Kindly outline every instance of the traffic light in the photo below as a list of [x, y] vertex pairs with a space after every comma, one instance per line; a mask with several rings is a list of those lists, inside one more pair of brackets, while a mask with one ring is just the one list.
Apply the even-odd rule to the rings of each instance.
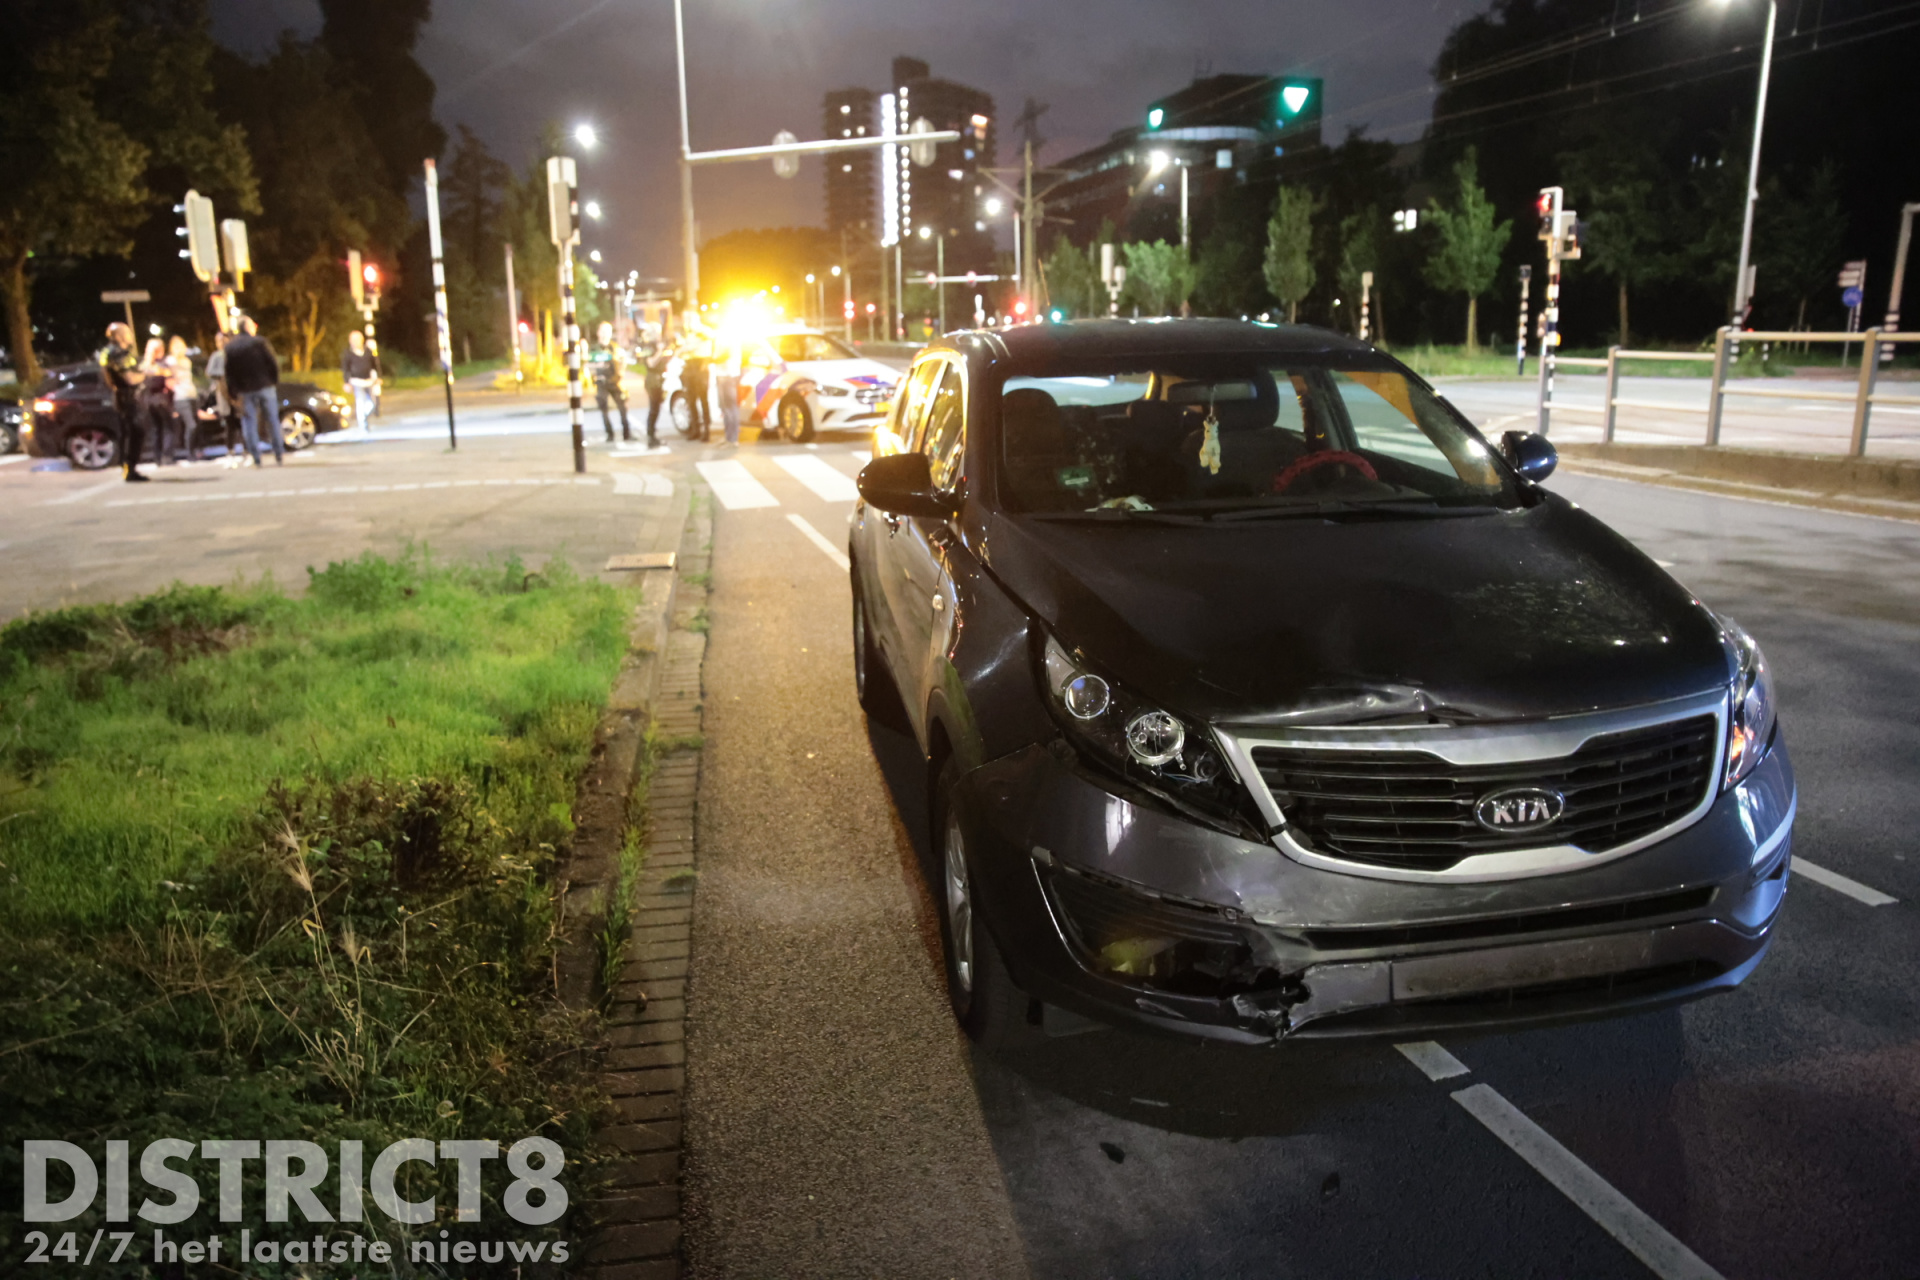
[[551, 239], [556, 246], [567, 247], [578, 240], [577, 168], [573, 156], [554, 156], [547, 160], [548, 201]]
[[1014, 303], [1013, 309], [1015, 316], [1023, 320], [1025, 319], [1028, 309], [1028, 303], [1023, 299], [1017, 299]]
[[350, 294], [355, 310], [362, 310], [365, 306], [360, 252], [356, 249], [348, 249], [346, 264], [349, 281]]
[[1565, 260], [1578, 259], [1581, 255], [1582, 242], [1585, 235], [1585, 225], [1573, 210], [1561, 210], [1555, 216], [1555, 240], [1557, 244], [1557, 256]]
[[365, 307], [377, 310], [380, 303], [382, 281], [379, 268], [375, 264], [365, 263], [361, 268], [361, 276], [365, 298]]
[[1560, 213], [1564, 196], [1563, 189], [1558, 186], [1541, 189], [1536, 202], [1536, 209], [1539, 219], [1538, 238], [1543, 241], [1553, 241], [1557, 235], [1556, 217]]
[[175, 211], [183, 215], [183, 225], [175, 233], [187, 241], [187, 247], [181, 251], [181, 257], [189, 260], [195, 273], [202, 281], [211, 283], [218, 277], [220, 269], [219, 245], [212, 200], [190, 189], [180, 205], [175, 206]]
[[220, 237], [225, 259], [226, 269], [233, 278], [236, 288], [240, 287], [243, 274], [251, 271], [250, 252], [246, 224], [242, 219], [225, 219], [220, 224]]
[[843, 303], [843, 313], [845, 318], [849, 320], [853, 319], [855, 314], [855, 302], [848, 300]]

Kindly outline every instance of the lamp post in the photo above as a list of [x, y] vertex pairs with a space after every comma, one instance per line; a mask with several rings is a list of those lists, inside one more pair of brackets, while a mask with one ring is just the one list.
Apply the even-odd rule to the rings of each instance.
[[[1736, 288], [1732, 326], [1736, 334], [1745, 325], [1747, 312], [1751, 304], [1749, 274], [1752, 239], [1758, 191], [1758, 174], [1777, 15], [1777, 0], [1768, 0], [1766, 25], [1760, 67], [1747, 187], [1744, 203], [1742, 238], [1735, 284]], [[1730, 0], [1718, 0], [1724, 5]]]
[[697, 310], [698, 276], [693, 197], [693, 186], [688, 105], [683, 7], [683, 0], [674, 0], [679, 106], [681, 138], [681, 166], [682, 244], [684, 291], [683, 313], [690, 323]]

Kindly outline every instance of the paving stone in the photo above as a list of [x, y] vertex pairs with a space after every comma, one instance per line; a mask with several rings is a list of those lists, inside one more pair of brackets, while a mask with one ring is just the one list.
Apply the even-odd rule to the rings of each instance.
[[678, 1217], [680, 1210], [680, 1190], [676, 1183], [625, 1189], [596, 1202], [593, 1207], [595, 1217], [600, 1222], [612, 1224], [635, 1224], [655, 1220]]
[[607, 1187], [622, 1188], [661, 1184], [677, 1184], [680, 1176], [680, 1154], [676, 1149], [631, 1155], [610, 1166], [606, 1181]]
[[593, 1272], [593, 1280], [678, 1280], [682, 1273], [679, 1260], [675, 1258], [661, 1258], [645, 1261], [620, 1263], [602, 1266]]
[[657, 1222], [615, 1226], [600, 1232], [589, 1251], [588, 1261], [602, 1263], [656, 1257], [675, 1253], [680, 1243], [680, 1225], [676, 1218]]
[[615, 1125], [603, 1129], [596, 1135], [596, 1139], [624, 1152], [637, 1152], [671, 1150], [678, 1149], [681, 1135], [681, 1125], [678, 1118], [651, 1122]]
[[604, 1067], [613, 1070], [630, 1070], [672, 1066], [685, 1066], [684, 1044], [680, 1042], [646, 1044], [612, 1049], [604, 1057]]
[[636, 981], [643, 982], [658, 978], [685, 978], [687, 970], [687, 957], [683, 955], [678, 957], [662, 958], [639, 958], [632, 960], [624, 967], [619, 976], [620, 981]]
[[608, 1034], [608, 1042], [615, 1050], [644, 1045], [665, 1044], [684, 1040], [684, 1019], [660, 1022], [626, 1024], [610, 1028]]
[[685, 1088], [685, 1071], [679, 1067], [663, 1067], [639, 1070], [612, 1072], [603, 1077], [604, 1086], [610, 1094], [617, 1097], [641, 1094], [674, 1093]]
[[615, 1104], [616, 1110], [622, 1120], [631, 1123], [642, 1123], [680, 1119], [683, 1109], [683, 1098], [681, 1093], [666, 1093], [638, 1094], [616, 1099]]

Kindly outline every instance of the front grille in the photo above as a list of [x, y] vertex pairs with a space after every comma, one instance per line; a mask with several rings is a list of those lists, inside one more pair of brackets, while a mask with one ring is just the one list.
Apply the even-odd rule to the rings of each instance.
[[[1354, 862], [1401, 869], [1442, 870], [1472, 855], [1567, 843], [1596, 854], [1618, 848], [1678, 820], [1700, 803], [1710, 783], [1716, 748], [1716, 718], [1701, 717], [1596, 737], [1571, 755], [1555, 759], [1463, 767], [1418, 750], [1338, 750], [1274, 746], [1255, 746], [1251, 757], [1298, 841], [1315, 851]], [[1509, 787], [1540, 787], [1560, 792], [1567, 802], [1561, 818], [1549, 826], [1518, 834], [1490, 831], [1477, 823], [1474, 810], [1481, 796]]]
[[865, 385], [854, 388], [854, 398], [861, 404], [871, 406], [889, 399], [892, 393], [892, 387], [885, 385]]

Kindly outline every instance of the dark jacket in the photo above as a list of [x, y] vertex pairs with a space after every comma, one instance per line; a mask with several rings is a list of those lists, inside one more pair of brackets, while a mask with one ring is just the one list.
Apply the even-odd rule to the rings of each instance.
[[277, 385], [280, 372], [278, 362], [270, 346], [264, 338], [243, 333], [232, 338], [225, 349], [226, 382], [230, 393], [236, 396], [269, 389]]
[[143, 377], [138, 370], [139, 356], [132, 348], [110, 343], [98, 355], [97, 359], [103, 370], [109, 386], [117, 397], [131, 399], [142, 383]]
[[343, 379], [349, 382], [355, 379], [371, 379], [377, 376], [378, 370], [374, 355], [369, 351], [355, 352], [350, 346], [343, 352], [342, 363]]

